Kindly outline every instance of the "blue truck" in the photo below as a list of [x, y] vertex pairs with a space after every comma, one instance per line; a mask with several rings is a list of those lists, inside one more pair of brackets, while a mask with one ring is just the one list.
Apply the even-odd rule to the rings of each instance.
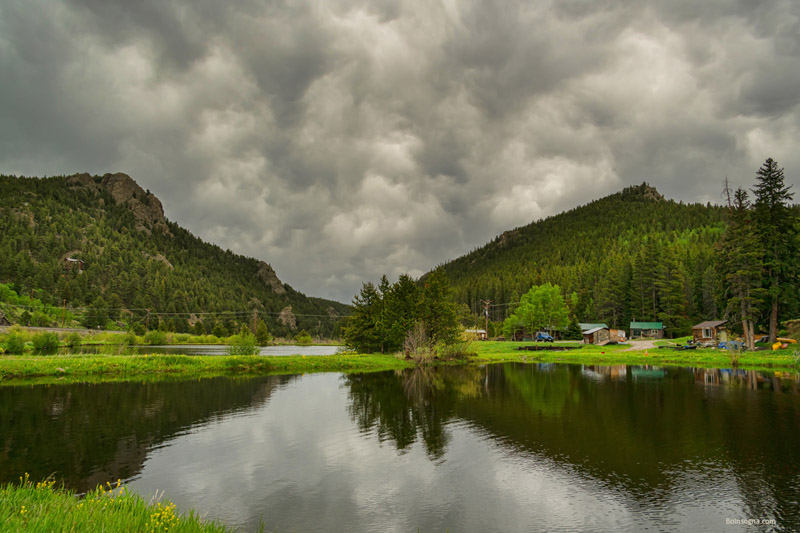
[[546, 332], [540, 331], [539, 332], [538, 331], [533, 339], [537, 342], [554, 342], [554, 338]]

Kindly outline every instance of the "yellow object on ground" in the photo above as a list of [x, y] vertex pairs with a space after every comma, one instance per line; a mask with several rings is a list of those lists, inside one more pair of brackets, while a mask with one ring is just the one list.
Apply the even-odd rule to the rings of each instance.
[[797, 340], [796, 339], [788, 338], [778, 338], [775, 340], [785, 343], [793, 343], [791, 344], [797, 343]]
[[779, 349], [781, 347], [782, 343], [781, 342], [777, 342], [772, 345], [772, 350], [775, 351]]

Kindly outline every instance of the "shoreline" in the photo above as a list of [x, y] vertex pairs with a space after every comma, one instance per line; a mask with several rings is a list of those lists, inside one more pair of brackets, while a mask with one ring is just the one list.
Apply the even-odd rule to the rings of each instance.
[[[415, 363], [397, 354], [360, 354], [346, 353], [327, 356], [254, 356], [153, 354], [137, 355], [0, 355], [0, 385], [89, 381], [119, 381], [275, 374], [292, 374], [322, 372], [368, 372], [413, 368]], [[579, 364], [588, 365], [644, 365], [753, 370], [798, 373], [798, 358], [791, 350], [744, 352], [738, 355], [738, 364], [733, 364], [731, 353], [723, 350], [702, 349], [687, 351], [660, 349], [632, 351], [625, 345], [599, 347], [588, 345], [570, 351], [522, 351], [515, 348], [531, 343], [485, 341], [473, 343], [472, 348], [475, 354], [464, 360], [433, 360], [431, 366], [500, 363], [506, 362]]]

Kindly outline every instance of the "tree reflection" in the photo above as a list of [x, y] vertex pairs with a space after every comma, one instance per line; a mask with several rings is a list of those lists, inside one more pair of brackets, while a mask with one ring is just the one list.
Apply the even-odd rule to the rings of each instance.
[[349, 389], [349, 414], [362, 433], [375, 432], [381, 442], [392, 441], [399, 452], [406, 453], [420, 436], [429, 458], [436, 460], [443, 456], [450, 438], [447, 425], [454, 417], [457, 404], [460, 399], [479, 396], [484, 373], [482, 369], [474, 366], [456, 367], [439, 367], [419, 366], [414, 368], [388, 373], [345, 375], [344, 380]]
[[33, 480], [43, 479], [52, 474], [74, 490], [83, 491], [113, 479], [127, 479], [140, 472], [148, 451], [192, 426], [226, 414], [264, 405], [276, 388], [297, 377], [291, 376], [273, 376], [261, 378], [220, 378], [186, 381], [138, 383], [134, 382], [114, 383], [0, 387], [0, 483], [12, 482], [27, 471]]

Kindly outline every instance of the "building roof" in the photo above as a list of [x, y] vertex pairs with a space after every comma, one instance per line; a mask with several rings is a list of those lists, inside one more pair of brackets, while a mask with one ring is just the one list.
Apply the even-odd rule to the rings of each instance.
[[586, 333], [587, 331], [588, 330], [596, 328], [608, 328], [608, 326], [604, 323], [580, 323], [578, 324], [582, 332]]
[[716, 321], [706, 321], [699, 324], [693, 326], [693, 329], [714, 328], [718, 327], [727, 323], [727, 320], [718, 320]]
[[584, 335], [591, 334], [604, 329], [608, 329], [607, 327], [601, 326], [595, 328], [584, 331], [583, 332]]
[[663, 329], [663, 322], [630, 322], [630, 329]]
[[486, 330], [482, 329], [466, 329], [465, 332], [470, 333], [486, 333]]

